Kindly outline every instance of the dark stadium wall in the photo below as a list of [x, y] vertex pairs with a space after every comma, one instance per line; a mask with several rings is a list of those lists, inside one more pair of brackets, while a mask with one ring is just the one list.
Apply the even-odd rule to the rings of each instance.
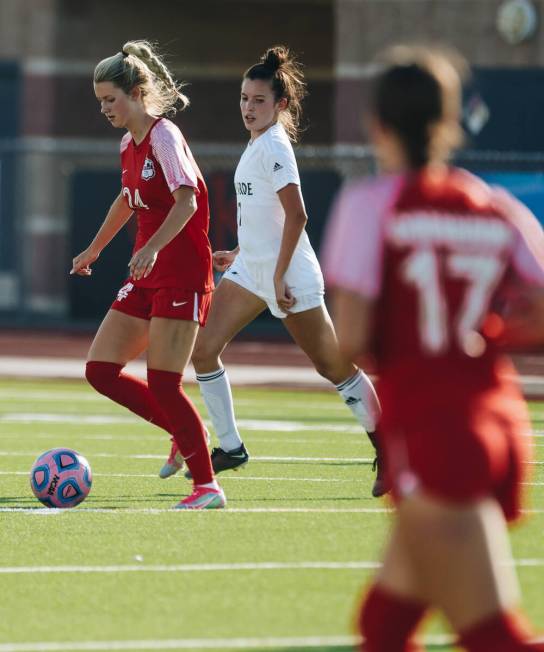
[[[309, 93], [305, 106], [304, 143], [331, 143], [333, 135], [332, 106], [333, 54], [333, 2], [268, 2], [206, 2], [206, 11], [202, 12], [202, 5], [164, 1], [155, 2], [151, 14], [147, 2], [137, 0], [131, 3], [131, 12], [126, 13], [124, 3], [113, 3], [105, 13], [96, 3], [74, 3], [67, 0], [59, 3], [59, 34], [68, 35], [57, 42], [56, 56], [59, 60], [82, 59], [93, 63], [120, 49], [126, 39], [144, 37], [158, 41], [169, 54], [169, 64], [180, 79], [188, 81], [186, 91], [191, 100], [190, 108], [175, 118], [192, 146], [198, 151], [198, 142], [224, 144], [247, 141], [247, 134], [240, 121], [238, 104], [240, 81], [244, 70], [256, 61], [265, 48], [276, 43], [287, 43], [306, 63]], [[57, 138], [94, 138], [118, 140], [119, 134], [112, 130], [98, 113], [89, 74], [60, 74], [56, 72], [48, 79], [60, 97], [77, 98], [78, 111], [66, 117], [53, 110], [46, 129]], [[69, 284], [69, 317], [78, 321], [98, 319], [103, 313], [122, 279], [115, 261], [126, 258], [129, 239], [124, 236], [112, 246], [116, 251], [101, 261], [92, 285], [78, 280]], [[108, 200], [119, 176], [114, 168], [110, 176], [100, 172], [75, 172], [71, 185], [72, 208], [70, 247], [74, 251], [83, 246], [86, 233], [98, 226], [96, 215], [102, 215], [107, 208], [108, 201], [97, 198], [97, 186]], [[214, 248], [235, 244], [233, 171], [235, 166], [207, 171], [205, 158], [201, 163], [209, 184], [212, 218], [210, 236]], [[329, 187], [330, 197], [339, 181], [333, 171], [308, 172], [307, 197], [323, 195], [315, 190]], [[311, 234], [317, 242], [326, 216], [327, 202], [320, 201], [313, 216]], [[42, 125], [29, 122], [27, 133], [39, 134]], [[85, 38], [89, 32], [102, 34], [98, 40]], [[323, 176], [329, 176], [329, 185], [321, 183]], [[314, 183], [316, 173], [321, 180]]]
[[[151, 4], [144, 0], [107, 3], [85, 1], [59, 0], [54, 35], [54, 46], [48, 54], [50, 66], [27, 76], [29, 102], [46, 94], [53, 98], [52, 103], [42, 107], [39, 120], [25, 120], [25, 133], [36, 135], [45, 133], [60, 137], [97, 137], [117, 140], [117, 135], [100, 116], [91, 84], [93, 67], [99, 60], [120, 50], [124, 42], [130, 39], [143, 38], [158, 42], [168, 56], [167, 61], [178, 77], [188, 83], [185, 90], [193, 104], [179, 119], [189, 138], [212, 142], [230, 142], [245, 139], [239, 115], [238, 102], [240, 81], [244, 70], [257, 60], [267, 46], [286, 42], [304, 60], [311, 93], [307, 103], [307, 117], [312, 127], [306, 134], [311, 142], [332, 142], [331, 100], [333, 75], [333, 0], [279, 0], [272, 2], [249, 0], [208, 0], [198, 3], [157, 0]], [[59, 105], [78, 106], [76, 111], [58, 111]]]
[[[0, 310], [11, 314], [17, 306], [19, 290], [16, 280], [18, 273], [19, 261], [17, 247], [13, 246], [17, 242], [16, 209], [16, 171], [17, 161], [15, 153], [7, 149], [0, 151]], [[0, 61], [0, 106], [2, 106], [2, 119], [0, 123], [0, 139], [4, 142], [10, 142], [18, 137], [20, 125], [20, 101], [21, 73], [19, 65], [15, 62]]]
[[[371, 63], [377, 52], [394, 43], [420, 41], [426, 43], [453, 46], [465, 56], [471, 66], [488, 70], [510, 70], [513, 79], [523, 74], [524, 67], [544, 67], [544, 50], [542, 46], [542, 25], [538, 24], [536, 33], [527, 40], [515, 45], [508, 44], [496, 29], [497, 12], [503, 0], [362, 0], [338, 0], [335, 4], [335, 61], [336, 79], [335, 102], [335, 141], [345, 143], [360, 142], [361, 136], [360, 114], [365, 104], [368, 79], [372, 68]], [[534, 0], [541, 22], [544, 18], [544, 0]], [[516, 100], [512, 96], [510, 104]]]
[[[77, 237], [90, 236], [97, 220], [104, 215], [89, 217], [88, 200], [102, 193], [106, 207], [111, 198], [109, 184], [100, 174], [117, 175], [119, 133], [112, 129], [100, 115], [92, 87], [92, 71], [98, 60], [119, 50], [127, 39], [142, 38], [158, 41], [168, 56], [168, 63], [178, 78], [186, 81], [192, 106], [177, 119], [207, 174], [213, 171], [199, 153], [203, 147], [213, 154], [218, 147], [242, 145], [247, 138], [239, 116], [239, 91], [242, 72], [257, 60], [267, 46], [285, 42], [305, 61], [310, 94], [306, 104], [304, 144], [331, 144], [333, 139], [334, 0], [205, 0], [199, 3], [135, 0], [106, 3], [89, 0], [42, 0], [38, 5], [31, 0], [21, 0], [16, 3], [0, 3], [0, 58], [18, 63], [21, 70], [21, 92], [20, 129], [17, 139], [19, 180], [36, 179], [18, 196], [19, 238], [24, 265], [17, 277], [23, 292], [16, 308], [22, 322], [41, 315], [45, 319], [71, 320], [76, 314], [86, 317], [99, 317], [104, 287], [97, 283], [79, 299], [67, 271]], [[226, 182], [232, 177], [235, 161], [230, 154], [220, 166]], [[218, 229], [219, 235], [228, 228], [229, 216], [220, 211], [226, 225]], [[90, 185], [94, 173], [104, 184]], [[79, 205], [73, 197], [82, 192]]]
[[[217, 246], [233, 240], [231, 179], [238, 155], [247, 138], [239, 117], [238, 98], [241, 73], [271, 44], [287, 43], [305, 62], [309, 94], [305, 106], [306, 129], [302, 136], [299, 157], [312, 241], [317, 248], [328, 209], [341, 177], [368, 166], [368, 157], [361, 163], [365, 137], [361, 127], [361, 113], [365, 104], [370, 62], [376, 52], [392, 42], [419, 39], [451, 43], [476, 67], [476, 82], [492, 113], [487, 125], [471, 139], [471, 147], [480, 151], [513, 149], [534, 154], [544, 151], [540, 85], [544, 62], [542, 28], [528, 41], [512, 47], [496, 33], [496, 16], [501, 0], [236, 0], [202, 0], [198, 3], [167, 0], [117, 0], [108, 4], [97, 0], [16, 0], [0, 3], [0, 64], [18, 73], [17, 89], [9, 90], [3, 108], [19, 125], [0, 141], [2, 169], [0, 295], [10, 296], [19, 322], [42, 320], [63, 323], [84, 312], [66, 271], [77, 244], [102, 218], [118, 173], [118, 134], [101, 118], [90, 82], [96, 61], [119, 50], [126, 39], [139, 38], [157, 40], [169, 56], [168, 63], [180, 79], [187, 80], [192, 106], [177, 118], [208, 178], [213, 215], [212, 239]], [[113, 277], [87, 291], [102, 295], [107, 284], [115, 285]], [[98, 314], [103, 297], [88, 298]], [[536, 0], [540, 18], [544, 17], [544, 0]], [[14, 316], [0, 304], [0, 318]], [[99, 195], [105, 206], [90, 204]], [[14, 268], [6, 275], [3, 271], [6, 263]]]

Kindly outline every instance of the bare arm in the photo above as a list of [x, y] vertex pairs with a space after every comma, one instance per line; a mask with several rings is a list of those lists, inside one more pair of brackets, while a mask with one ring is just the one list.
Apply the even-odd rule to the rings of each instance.
[[129, 208], [121, 192], [112, 204], [103, 223], [88, 248], [73, 259], [73, 264], [70, 274], [76, 274], [85, 276], [89, 276], [92, 272], [90, 266], [99, 256], [102, 251], [125, 224], [132, 215], [132, 209]]
[[333, 291], [332, 314], [341, 354], [347, 360], [352, 361], [368, 353], [374, 309], [374, 302], [354, 292], [338, 288]]
[[136, 280], [147, 277], [150, 273], [156, 261], [159, 251], [167, 245], [181, 231], [197, 209], [197, 205], [194, 188], [187, 186], [182, 186], [172, 193], [175, 201], [163, 223], [143, 247], [134, 254], [129, 262], [130, 275]]
[[277, 193], [285, 213], [285, 220], [279, 253], [274, 274], [274, 284], [276, 292], [276, 299], [279, 307], [287, 313], [296, 301], [283, 280], [290, 263], [301, 234], [305, 227], [307, 218], [299, 186], [295, 184], [288, 184]]

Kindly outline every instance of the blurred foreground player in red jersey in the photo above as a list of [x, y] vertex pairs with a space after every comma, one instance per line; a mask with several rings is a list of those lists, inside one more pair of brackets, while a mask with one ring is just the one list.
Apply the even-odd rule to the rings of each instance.
[[[225, 495], [215, 480], [207, 446], [205, 428], [195, 408], [181, 387], [182, 374], [191, 355], [199, 327], [205, 324], [213, 288], [210, 245], [208, 239], [209, 212], [206, 186], [180, 129], [163, 116], [175, 114], [177, 104], [184, 108], [188, 101], [151, 45], [143, 40], [125, 43], [120, 52], [101, 61], [94, 71], [94, 89], [102, 112], [113, 126], [127, 130], [121, 141], [122, 188], [95, 237], [87, 249], [74, 258], [71, 273], [86, 276], [104, 248], [132, 215], [136, 214], [138, 228], [133, 254], [128, 265], [130, 273], [96, 334], [88, 356], [86, 378], [95, 389], [170, 433], [190, 470], [194, 481], [193, 493], [176, 506], [180, 509], [207, 509], [225, 507]], [[147, 383], [122, 372], [125, 364], [147, 349]]]
[[512, 365], [500, 348], [509, 341], [536, 343], [544, 339], [544, 235], [533, 214], [503, 190], [490, 187], [467, 172], [445, 164], [450, 151], [461, 139], [459, 120], [461, 92], [460, 65], [455, 56], [416, 47], [395, 47], [382, 57], [374, 82], [368, 127], [383, 173], [377, 179], [356, 181], [342, 190], [329, 225], [324, 256], [326, 280], [335, 288], [335, 322], [342, 352], [350, 359], [372, 349], [378, 368], [385, 460], [398, 510], [384, 563], [361, 608], [359, 623], [367, 652], [413, 652], [421, 649], [411, 637], [428, 609], [440, 609], [458, 635], [460, 647], [471, 652], [517, 652], [544, 649], [544, 645], [529, 644], [530, 637], [517, 612], [519, 594], [505, 524], [519, 516], [521, 483], [530, 453], [529, 418]]

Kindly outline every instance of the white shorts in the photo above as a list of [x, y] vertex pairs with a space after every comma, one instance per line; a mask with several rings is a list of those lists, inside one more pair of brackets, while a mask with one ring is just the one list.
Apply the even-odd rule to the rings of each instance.
[[[222, 277], [239, 285], [258, 297], [266, 303], [271, 313], [275, 317], [282, 319], [289, 315], [279, 308], [273, 289], [272, 279], [274, 271], [274, 267], [265, 264], [247, 265], [239, 254], [229, 269], [223, 275]], [[289, 313], [300, 313], [324, 305], [324, 289], [321, 276], [316, 276], [313, 272], [311, 277], [290, 288], [296, 302]]]

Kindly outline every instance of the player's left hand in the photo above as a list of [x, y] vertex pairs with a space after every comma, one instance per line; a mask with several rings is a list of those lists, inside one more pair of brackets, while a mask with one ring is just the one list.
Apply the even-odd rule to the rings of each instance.
[[279, 308], [285, 313], [290, 314], [290, 309], [294, 306], [296, 302], [296, 298], [291, 293], [290, 289], [282, 278], [274, 278], [274, 283], [276, 299]]
[[134, 253], [128, 264], [130, 275], [134, 280], [139, 280], [148, 276], [151, 272], [156, 261], [158, 252], [145, 246], [141, 248], [141, 249]]

